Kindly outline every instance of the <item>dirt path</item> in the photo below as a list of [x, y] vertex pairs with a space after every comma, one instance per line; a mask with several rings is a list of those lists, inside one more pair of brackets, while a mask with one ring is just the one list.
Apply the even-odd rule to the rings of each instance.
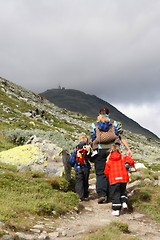
[[81, 202], [80, 207], [79, 213], [66, 216], [62, 220], [60, 225], [57, 229], [58, 234], [59, 233], [55, 239], [64, 240], [68, 240], [73, 239], [77, 240], [85, 234], [89, 233], [94, 232], [100, 227], [104, 226], [114, 221], [118, 221], [123, 222], [128, 224], [130, 230], [132, 235], [138, 236], [142, 240], [160, 240], [160, 224], [154, 222], [150, 220], [144, 214], [136, 213], [137, 212], [123, 214], [117, 217], [111, 215], [111, 203], [103, 204], [98, 204], [95, 195], [95, 189], [91, 189], [91, 199], [87, 202]]

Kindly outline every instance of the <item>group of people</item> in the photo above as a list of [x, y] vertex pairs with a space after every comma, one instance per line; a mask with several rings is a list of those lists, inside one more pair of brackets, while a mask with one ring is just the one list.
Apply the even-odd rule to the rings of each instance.
[[[129, 181], [129, 172], [135, 171], [134, 162], [130, 148], [126, 140], [123, 136], [123, 130], [121, 124], [111, 119], [109, 110], [106, 106], [100, 109], [96, 124], [92, 124], [93, 129], [91, 138], [91, 142], [86, 135], [81, 136], [78, 144], [69, 159], [70, 165], [74, 168], [75, 172], [75, 190], [79, 197], [81, 201], [88, 200], [89, 194], [89, 176], [91, 167], [91, 163], [94, 163], [95, 172], [96, 176], [96, 191], [98, 199], [98, 204], [110, 202], [112, 203], [112, 214], [116, 216], [120, 216], [120, 210], [129, 208], [127, 204], [128, 200], [126, 190], [126, 186]], [[127, 152], [127, 156], [122, 156], [121, 145], [123, 144]]]

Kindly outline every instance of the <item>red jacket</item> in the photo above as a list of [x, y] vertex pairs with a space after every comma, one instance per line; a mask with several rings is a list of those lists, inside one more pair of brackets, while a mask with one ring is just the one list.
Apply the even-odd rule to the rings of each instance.
[[109, 158], [106, 164], [105, 168], [104, 173], [108, 179], [111, 185], [118, 183], [125, 183], [129, 182], [129, 176], [124, 163], [125, 163], [125, 159], [123, 159], [121, 154], [117, 152], [112, 152], [114, 153], [111, 153]]

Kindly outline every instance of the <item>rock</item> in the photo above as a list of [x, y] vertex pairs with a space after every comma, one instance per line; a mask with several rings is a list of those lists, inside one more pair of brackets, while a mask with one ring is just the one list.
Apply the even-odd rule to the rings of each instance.
[[14, 235], [19, 236], [17, 237], [21, 240], [37, 240], [38, 236], [39, 235], [32, 234], [28, 234], [20, 232], [18, 232]]
[[12, 236], [8, 235], [3, 235], [2, 240], [14, 240], [14, 238]]
[[137, 180], [131, 183], [128, 183], [127, 186], [127, 192], [130, 192], [135, 189], [135, 187], [139, 185], [141, 182], [140, 180]]
[[160, 186], [160, 176], [158, 176], [158, 186]]
[[0, 152], [0, 161], [6, 163], [12, 164], [17, 166], [17, 170], [20, 171], [25, 171], [30, 170], [44, 173], [50, 176], [60, 176], [65, 175], [67, 180], [69, 181], [71, 177], [71, 168], [67, 161], [69, 157], [69, 155], [66, 150], [64, 150], [51, 142], [51, 141], [41, 139], [36, 137], [32, 137], [28, 142], [32, 143], [21, 146], [16, 147], [9, 150]]
[[45, 232], [43, 232], [39, 235], [37, 239], [40, 240], [42, 240], [49, 239], [48, 234], [48, 233], [44, 231]]
[[146, 168], [144, 164], [142, 163], [135, 163], [135, 168], [138, 169], [142, 168]]
[[147, 178], [145, 178], [144, 181], [146, 183], [149, 185], [153, 185], [153, 181], [151, 179]]
[[49, 239], [52, 240], [56, 240], [54, 239], [60, 236], [60, 234], [57, 230], [56, 232], [48, 233]]

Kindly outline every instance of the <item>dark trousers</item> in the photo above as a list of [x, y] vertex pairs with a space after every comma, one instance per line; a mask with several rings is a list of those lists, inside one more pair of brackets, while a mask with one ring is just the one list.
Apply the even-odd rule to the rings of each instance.
[[75, 190], [78, 195], [79, 195], [80, 199], [88, 198], [89, 192], [88, 190], [89, 186], [89, 176], [90, 170], [86, 168], [86, 169], [78, 171], [77, 173], [76, 171], [76, 177]]
[[122, 203], [125, 202], [127, 203], [128, 199], [126, 191], [126, 183], [117, 183], [119, 184], [110, 185], [110, 194], [112, 205], [112, 209], [115, 210], [120, 210], [121, 208]]
[[103, 196], [105, 197], [106, 195], [109, 199], [109, 182], [104, 173], [104, 170], [106, 162], [106, 158], [108, 155], [110, 153], [103, 149], [100, 149], [98, 152], [98, 154], [94, 160], [95, 171], [96, 175], [96, 190], [98, 197], [98, 198]]

